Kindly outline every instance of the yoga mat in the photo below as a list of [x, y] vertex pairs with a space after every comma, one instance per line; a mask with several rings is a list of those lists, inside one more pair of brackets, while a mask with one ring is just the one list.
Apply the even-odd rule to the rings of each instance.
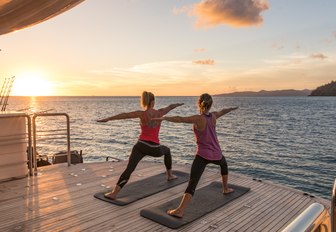
[[157, 193], [170, 188], [188, 181], [189, 179], [189, 173], [178, 171], [173, 171], [173, 174], [179, 178], [173, 180], [167, 181], [166, 178], [166, 173], [162, 173], [154, 176], [147, 177], [147, 178], [126, 184], [119, 193], [116, 200], [105, 198], [104, 194], [109, 191], [99, 192], [94, 195], [95, 198], [111, 203], [122, 206]]
[[151, 220], [168, 227], [174, 229], [176, 229], [193, 221], [205, 215], [210, 212], [215, 210], [221, 207], [227, 203], [241, 196], [250, 190], [248, 188], [236, 185], [229, 184], [229, 186], [235, 190], [233, 193], [227, 194], [222, 194], [222, 182], [213, 182], [208, 185], [202, 188], [196, 190], [194, 195], [191, 201], [185, 210], [183, 218], [179, 218], [171, 216], [166, 213], [168, 209], [175, 209], [179, 204], [182, 198], [182, 196], [160, 205], [143, 209], [140, 211], [140, 215]]

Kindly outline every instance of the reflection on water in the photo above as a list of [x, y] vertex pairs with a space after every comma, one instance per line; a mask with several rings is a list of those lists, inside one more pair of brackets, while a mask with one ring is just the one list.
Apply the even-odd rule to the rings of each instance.
[[[325, 198], [329, 198], [333, 182], [336, 175], [336, 98], [302, 97], [262, 97], [256, 98], [214, 97], [213, 111], [225, 107], [238, 106], [239, 109], [226, 115], [218, 121], [217, 130], [222, 149], [228, 161], [230, 170], [249, 175], [256, 178], [265, 179], [300, 189]], [[96, 123], [97, 119], [123, 112], [140, 109], [138, 97], [44, 97], [28, 98], [12, 97], [9, 102], [8, 110], [24, 109], [31, 105], [37, 111], [56, 109], [50, 112], [64, 112], [70, 114], [72, 149], [83, 150], [85, 162], [104, 161], [106, 156], [113, 156], [126, 160], [138, 136], [140, 128], [138, 120], [113, 121], [106, 123]], [[194, 136], [191, 129], [191, 125], [163, 122], [160, 137], [161, 143], [170, 146], [174, 162], [183, 163], [191, 163], [195, 150]], [[186, 104], [168, 114], [185, 116], [198, 113], [196, 105], [198, 97], [156, 97], [156, 108], [164, 107], [172, 103], [182, 102]], [[40, 154], [50, 154], [66, 149], [65, 139], [38, 142]], [[65, 128], [64, 120], [40, 118], [38, 122], [40, 130]], [[161, 158], [155, 160], [162, 162]]]

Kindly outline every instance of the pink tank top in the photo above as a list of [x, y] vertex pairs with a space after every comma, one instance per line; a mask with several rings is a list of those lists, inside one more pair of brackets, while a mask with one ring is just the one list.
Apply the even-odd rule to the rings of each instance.
[[193, 128], [197, 145], [197, 147], [196, 154], [208, 160], [220, 160], [222, 157], [222, 153], [217, 137], [215, 127], [212, 122], [212, 115], [211, 113], [208, 115], [202, 115], [205, 117], [206, 121], [206, 126], [204, 130], [203, 131], [199, 131], [195, 128]]
[[[155, 143], [160, 144], [159, 138], [159, 134], [161, 123], [160, 121], [156, 121], [158, 122], [150, 123], [152, 122], [143, 124], [141, 122], [140, 124], [141, 128], [141, 132], [139, 138], [139, 140], [150, 141]], [[144, 111], [144, 115], [145, 121], [147, 118], [147, 114], [146, 116], [147, 111]], [[151, 125], [152, 123], [153, 125], [153, 126]], [[160, 116], [161, 118], [161, 115]]]

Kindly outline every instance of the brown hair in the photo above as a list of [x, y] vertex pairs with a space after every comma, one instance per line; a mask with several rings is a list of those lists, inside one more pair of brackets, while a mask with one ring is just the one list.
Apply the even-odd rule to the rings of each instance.
[[144, 108], [146, 108], [150, 106], [151, 102], [155, 100], [154, 94], [150, 92], [145, 91], [142, 93], [141, 100], [141, 106]]
[[199, 97], [198, 104], [199, 109], [200, 113], [202, 113], [208, 110], [210, 110], [211, 107], [213, 102], [212, 98], [209, 94], [205, 93], [203, 94]]

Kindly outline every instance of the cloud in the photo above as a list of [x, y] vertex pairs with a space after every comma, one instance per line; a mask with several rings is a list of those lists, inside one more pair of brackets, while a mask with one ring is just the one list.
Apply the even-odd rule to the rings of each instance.
[[[62, 75], [59, 80], [67, 86], [55, 86], [55, 92], [64, 95], [81, 95], [84, 93], [88, 95], [99, 95], [132, 96], [140, 94], [145, 89], [153, 92], [157, 95], [166, 96], [174, 95], [179, 96], [197, 96], [202, 92], [217, 93], [252, 90], [251, 91], [282, 89], [303, 89], [305, 88], [312, 89], [333, 79], [336, 72], [336, 57], [331, 53], [323, 53], [322, 55], [329, 58], [322, 61], [314, 59], [309, 54], [296, 53], [285, 56], [280, 56], [276, 59], [260, 61], [251, 65], [243, 65], [240, 60], [227, 62], [227, 60], [216, 60], [216, 65], [198, 65], [189, 60], [177, 60], [146, 63], [128, 67], [116, 67], [105, 70], [95, 70], [87, 73], [69, 77]], [[65, 80], [61, 78], [68, 78]]]
[[197, 60], [193, 61], [194, 64], [205, 65], [214, 65], [214, 60], [212, 59], [208, 59], [204, 60]]
[[272, 48], [276, 50], [280, 50], [284, 48], [284, 45], [281, 43], [273, 43], [272, 46]]
[[301, 54], [296, 54], [280, 57], [276, 60], [268, 60], [264, 61], [264, 64], [259, 64], [249, 69], [244, 68], [239, 72], [231, 73], [232, 80], [225, 81], [232, 86], [239, 86], [240, 90], [245, 87], [249, 88], [250, 90], [257, 91], [261, 89], [271, 90], [278, 89], [313, 89], [322, 84], [328, 82], [334, 78], [334, 74], [336, 71], [336, 60], [332, 55], [328, 56], [328, 59], [322, 62], [318, 62], [309, 55]]
[[203, 48], [198, 48], [193, 51], [197, 52], [205, 52], [205, 49]]
[[173, 14], [178, 15], [176, 14], [187, 13], [191, 11], [191, 6], [184, 6], [180, 8], [174, 7], [173, 10]]
[[329, 58], [327, 56], [321, 53], [314, 53], [316, 54], [312, 54], [309, 56], [313, 59], [317, 59], [322, 60]]
[[269, 8], [268, 0], [204, 0], [200, 2], [193, 5], [192, 10], [189, 14], [196, 17], [196, 26], [201, 28], [205, 28], [217, 26], [223, 24], [228, 25], [234, 27], [244, 27], [260, 25], [263, 21], [261, 13]]
[[[213, 85], [217, 88], [221, 87], [213, 84], [224, 80], [230, 77], [227, 70], [216, 66], [204, 65], [196, 65], [190, 60], [175, 60], [171, 61], [163, 61], [140, 64], [126, 68], [112, 68], [105, 70], [93, 70], [89, 71], [86, 80], [87, 84], [82, 84], [81, 90], [86, 88], [87, 90], [86, 94], [93, 95], [99, 93], [98, 95], [114, 95], [127, 96], [134, 95], [134, 93], [140, 93], [144, 89], [154, 92], [159, 95], [177, 95], [181, 96], [188, 95], [198, 95], [203, 92], [208, 91], [211, 87]], [[94, 85], [90, 84], [94, 80]], [[83, 80], [82, 75], [80, 80]]]

